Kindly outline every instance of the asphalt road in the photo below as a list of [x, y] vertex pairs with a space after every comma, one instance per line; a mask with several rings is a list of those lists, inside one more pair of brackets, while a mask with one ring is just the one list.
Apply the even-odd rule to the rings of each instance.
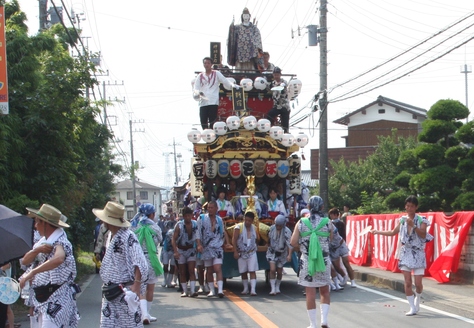
[[[282, 294], [277, 296], [269, 296], [270, 287], [265, 283], [263, 271], [258, 272], [257, 296], [240, 296], [242, 286], [239, 278], [228, 279], [225, 286], [226, 297], [222, 299], [216, 298], [208, 298], [203, 295], [196, 298], [181, 298], [177, 289], [162, 288], [158, 283], [155, 290], [155, 300], [150, 312], [160, 320], [149, 327], [215, 327], [219, 326], [230, 327], [286, 327], [290, 328], [307, 327], [309, 323], [305, 306], [305, 297], [302, 292], [303, 288], [297, 285], [297, 278], [290, 268], [285, 270], [289, 273], [285, 275], [281, 286]], [[358, 288], [352, 288], [348, 285], [343, 292], [331, 292], [331, 305], [328, 324], [332, 327], [372, 327], [397, 328], [402, 326], [443, 328], [448, 327], [473, 327], [474, 320], [462, 317], [462, 311], [455, 308], [437, 309], [424, 303], [419, 314], [408, 318], [404, 314], [408, 309], [408, 305], [402, 293], [396, 292], [387, 293], [384, 289], [361, 283]], [[99, 275], [93, 275], [83, 286], [83, 293], [79, 296], [78, 303], [82, 318], [78, 327], [84, 328], [99, 327], [101, 295], [100, 290], [101, 281]]]

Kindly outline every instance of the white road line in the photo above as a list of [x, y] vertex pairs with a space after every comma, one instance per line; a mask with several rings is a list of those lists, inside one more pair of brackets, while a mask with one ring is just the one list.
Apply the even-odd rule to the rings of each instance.
[[[428, 306], [421, 304], [420, 303], [420, 308], [446, 316], [463, 321], [467, 323], [474, 324], [474, 320], [454, 314], [444, 311]], [[359, 285], [356, 287], [365, 291], [369, 292], [385, 297], [404, 303], [408, 304], [408, 300], [404, 299], [382, 292], [378, 291]]]

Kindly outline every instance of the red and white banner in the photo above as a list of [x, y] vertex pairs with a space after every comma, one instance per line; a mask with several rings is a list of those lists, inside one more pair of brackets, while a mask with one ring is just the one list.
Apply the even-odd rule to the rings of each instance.
[[[398, 239], [398, 234], [393, 237], [360, 233], [370, 224], [374, 230], [393, 230], [397, 225], [402, 214], [382, 214], [380, 215], [367, 215], [351, 216], [347, 218], [347, 225], [346, 229], [347, 243], [350, 251], [349, 258], [351, 262], [357, 265], [365, 265], [369, 264], [373, 267], [395, 272], [399, 272], [397, 255], [399, 246]], [[474, 218], [474, 212], [458, 212], [451, 216], [446, 216], [441, 212], [419, 213], [419, 215], [425, 216], [431, 223], [427, 231], [435, 237], [433, 241], [426, 244], [426, 250], [427, 269], [425, 273], [431, 276], [440, 282], [449, 282], [449, 273], [458, 271], [459, 261], [464, 243]]]

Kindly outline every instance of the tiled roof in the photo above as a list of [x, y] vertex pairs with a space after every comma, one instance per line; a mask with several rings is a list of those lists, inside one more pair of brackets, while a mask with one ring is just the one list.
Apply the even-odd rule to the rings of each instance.
[[385, 97], [380, 95], [376, 100], [352, 112], [347, 114], [344, 116], [332, 122], [344, 125], [349, 125], [349, 118], [359, 112], [372, 106], [377, 103], [383, 103], [394, 107], [407, 112], [426, 118], [427, 114], [427, 110], [401, 102]]
[[[135, 188], [138, 189], [148, 189], [161, 190], [165, 190], [167, 189], [163, 188], [149, 184], [143, 181], [137, 180], [139, 181], [135, 181]], [[119, 182], [115, 185], [116, 190], [128, 190], [132, 189], [132, 181], [131, 179], [127, 179]]]

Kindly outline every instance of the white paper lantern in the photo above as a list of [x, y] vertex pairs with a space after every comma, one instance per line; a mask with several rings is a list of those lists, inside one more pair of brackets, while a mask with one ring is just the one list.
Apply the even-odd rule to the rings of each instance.
[[264, 177], [265, 173], [266, 173], [265, 162], [263, 159], [256, 159], [254, 162], [254, 168], [255, 176], [258, 178]]
[[240, 81], [240, 84], [244, 90], [248, 92], [248, 91], [252, 90], [253, 86], [253, 82], [252, 80], [248, 78], [245, 78]]
[[218, 170], [217, 161], [213, 160], [209, 160], [205, 162], [205, 168], [206, 176], [211, 179], [214, 179], [217, 175]]
[[289, 161], [287, 160], [279, 160], [277, 164], [277, 168], [278, 176], [281, 178], [285, 178], [288, 176], [289, 172]]
[[230, 169], [230, 164], [228, 160], [222, 159], [218, 161], [218, 175], [223, 178], [225, 178], [229, 175]]
[[254, 86], [257, 90], [265, 90], [267, 86], [267, 80], [263, 77], [258, 77], [255, 79]]
[[216, 133], [211, 129], [206, 129], [202, 132], [201, 136], [202, 140], [203, 140], [207, 143], [211, 143], [215, 141], [216, 139]]
[[226, 134], [227, 130], [227, 126], [225, 122], [219, 121], [217, 122], [215, 122], [213, 126], [213, 129], [217, 136], [218, 135], [222, 135]]
[[302, 148], [308, 144], [309, 140], [309, 138], [305, 133], [301, 132], [296, 136], [295, 144], [296, 143], [299, 147], [303, 147]]
[[[231, 77], [227, 77], [226, 79], [232, 84], [230, 85], [234, 85], [236, 82], [236, 80], [235, 79]], [[225, 89], [230, 91], [231, 89], [232, 91], [232, 86], [229, 88], [224, 85], [224, 87]]]
[[241, 164], [240, 160], [234, 160], [230, 161], [230, 174], [232, 178], [237, 179], [241, 176], [242, 172], [242, 166], [241, 168], [242, 162]]
[[269, 131], [270, 137], [276, 140], [280, 140], [283, 134], [284, 134], [284, 129], [279, 126], [272, 126]]
[[268, 132], [270, 130], [271, 126], [271, 122], [267, 119], [259, 119], [257, 123], [257, 129], [261, 132]]
[[276, 176], [277, 174], [277, 161], [273, 160], [268, 160], [265, 164], [265, 169], [266, 175], [270, 178], [272, 178]]
[[243, 119], [243, 125], [246, 130], [252, 130], [256, 128], [257, 126], [257, 121], [255, 117], [253, 116], [248, 116]]
[[239, 128], [240, 124], [240, 118], [237, 116], [229, 116], [226, 121], [227, 126], [229, 130], [236, 130]]
[[190, 142], [194, 143], [198, 143], [201, 139], [201, 134], [198, 130], [194, 129], [189, 132], [188, 131], [187, 137]]
[[290, 81], [288, 86], [287, 88], [288, 92], [288, 96], [290, 100], [293, 100], [301, 93], [302, 85], [301, 81], [298, 79], [294, 79]]
[[286, 133], [284, 133], [281, 138], [281, 143], [286, 147], [291, 147], [295, 142], [295, 138], [292, 134]]

